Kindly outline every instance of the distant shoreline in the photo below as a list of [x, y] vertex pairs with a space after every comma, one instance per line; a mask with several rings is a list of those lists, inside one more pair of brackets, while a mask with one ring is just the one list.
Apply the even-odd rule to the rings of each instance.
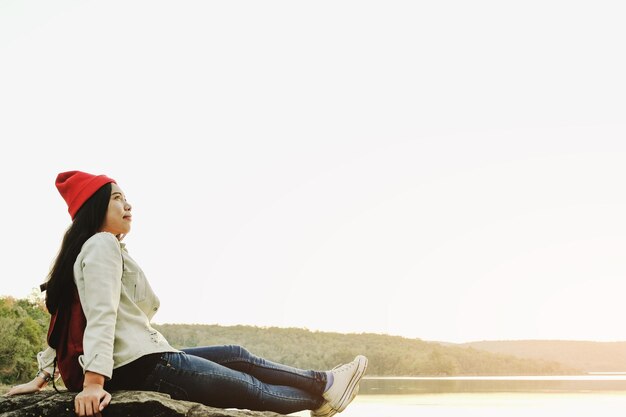
[[477, 375], [473, 376], [463, 375], [435, 376], [365, 376], [363, 380], [384, 380], [431, 381], [444, 381], [448, 380], [452, 381], [456, 380], [461, 381], [626, 381], [626, 373], [618, 372], [613, 373], [591, 374], [569, 375]]

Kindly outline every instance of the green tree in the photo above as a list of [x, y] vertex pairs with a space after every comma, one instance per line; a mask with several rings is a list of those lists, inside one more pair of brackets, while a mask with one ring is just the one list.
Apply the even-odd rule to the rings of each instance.
[[0, 297], [0, 382], [8, 384], [27, 381], [33, 377], [37, 370], [36, 354], [45, 347], [45, 339], [47, 324], [47, 313], [41, 304], [31, 299], [25, 299], [17, 300], [11, 297]]

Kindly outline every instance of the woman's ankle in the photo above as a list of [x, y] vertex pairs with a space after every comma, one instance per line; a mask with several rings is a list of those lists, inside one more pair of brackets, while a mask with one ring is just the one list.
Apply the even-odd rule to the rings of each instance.
[[326, 392], [332, 385], [334, 381], [334, 376], [332, 372], [328, 371], [326, 371], [326, 384], [323, 392]]

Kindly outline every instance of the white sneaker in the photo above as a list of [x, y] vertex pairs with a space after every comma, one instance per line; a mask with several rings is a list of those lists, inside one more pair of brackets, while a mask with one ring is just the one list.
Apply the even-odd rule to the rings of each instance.
[[[326, 401], [317, 409], [310, 412], [310, 417], [331, 417], [338, 413], [338, 411], [331, 407], [329, 403]], [[351, 402], [355, 398], [358, 393], [359, 389], [358, 383], [354, 390], [351, 398], [349, 402]]]
[[353, 399], [355, 389], [367, 369], [368, 359], [362, 355], [358, 355], [353, 361], [349, 363], [336, 368], [330, 371], [333, 375], [333, 382], [330, 388], [325, 392], [322, 395], [330, 407], [338, 412], [342, 412]]

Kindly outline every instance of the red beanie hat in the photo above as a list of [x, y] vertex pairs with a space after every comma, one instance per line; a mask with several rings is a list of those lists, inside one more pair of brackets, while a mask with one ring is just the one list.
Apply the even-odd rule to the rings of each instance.
[[79, 171], [69, 171], [58, 174], [55, 183], [58, 190], [68, 205], [68, 211], [73, 221], [77, 212], [80, 208], [99, 188], [108, 183], [114, 183], [116, 181], [104, 175], [94, 175]]

